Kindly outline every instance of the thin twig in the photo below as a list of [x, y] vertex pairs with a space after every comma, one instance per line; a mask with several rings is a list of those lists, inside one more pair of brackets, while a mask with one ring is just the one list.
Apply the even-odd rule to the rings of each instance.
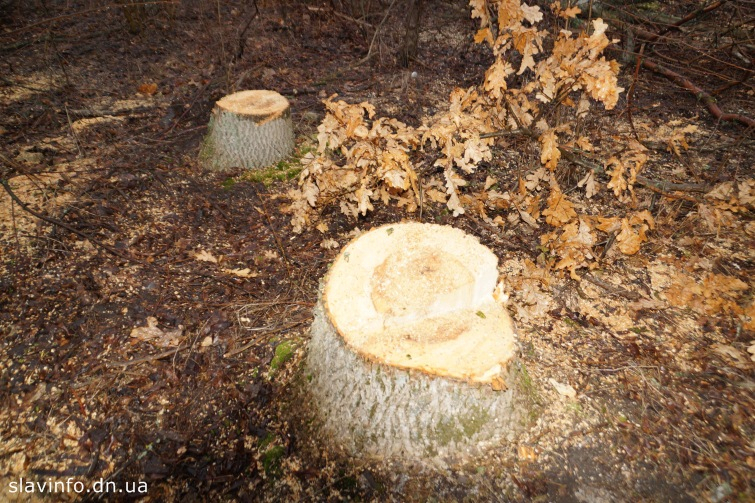
[[371, 58], [374, 44], [378, 35], [382, 28], [392, 8], [396, 2], [396, 0], [393, 0], [387, 9], [380, 23], [376, 29], [373, 35], [368, 51], [367, 55], [354, 66], [357, 66], [363, 64]]
[[702, 101], [706, 106], [712, 115], [718, 120], [739, 122], [751, 128], [755, 128], [755, 119], [740, 114], [724, 113], [718, 105], [716, 99], [708, 93], [685, 77], [661, 65], [645, 59], [641, 62], [643, 66], [669, 79], [695, 94], [698, 100]]
[[634, 92], [636, 84], [638, 80], [640, 66], [644, 56], [645, 43], [643, 43], [638, 54], [634, 72], [633, 79], [627, 94], [627, 105], [626, 109], [627, 113], [628, 121], [635, 138], [639, 143], [640, 139], [635, 127], [632, 116], [632, 109]]
[[340, 12], [334, 9], [328, 9], [320, 7], [311, 6], [307, 6], [307, 9], [312, 12], [325, 13], [325, 12], [334, 14], [334, 15], [343, 19], [368, 28], [373, 28], [373, 25], [363, 20], [359, 19], [353, 17]]
[[142, 363], [150, 362], [171, 356], [190, 347], [190, 345], [183, 345], [167, 350], [157, 354], [135, 359], [126, 361], [113, 362], [109, 362], [104, 365], [107, 367], [116, 367], [125, 368]]
[[245, 39], [246, 33], [254, 19], [259, 16], [260, 11], [259, 10], [256, 0], [252, 1], [255, 11], [255, 12], [246, 23], [239, 36], [237, 52], [236, 53], [235, 61], [240, 61], [243, 55], [245, 49], [246, 41]]
[[[665, 190], [689, 192], [699, 192], [704, 193], [709, 191], [710, 187], [705, 184], [681, 183], [675, 183], [664, 181], [653, 180], [640, 175], [636, 176], [636, 182], [641, 185], [648, 187], [655, 187], [656, 189]], [[599, 164], [587, 159], [576, 150], [563, 147], [558, 148], [565, 159], [589, 169], [601, 175], [606, 170]]]
[[69, 128], [71, 132], [75, 142], [79, 155], [83, 157], [83, 155], [81, 147], [81, 143], [71, 120], [69, 112], [67, 105], [64, 105], [64, 108]]
[[23, 210], [44, 221], [63, 228], [76, 235], [87, 240], [94, 245], [118, 257], [128, 261], [132, 261], [149, 268], [153, 267], [152, 265], [133, 257], [127, 256], [116, 249], [71, 226], [66, 223], [42, 214], [30, 208], [27, 204], [20, 200], [10, 187], [7, 180], [0, 178], [0, 183], [14, 202], [20, 206]]
[[[69, 14], [66, 14], [45, 19], [28, 25], [9, 32], [2, 33], [5, 36], [11, 36], [38, 26], [66, 19], [68, 19], [113, 8], [119, 8], [122, 6], [118, 4], [110, 4]], [[172, 5], [179, 5], [178, 1], [174, 0], [172, 1], [157, 1], [143, 2], [136, 4], [129, 4], [136, 6], [159, 5], [163, 4]]]
[[240, 353], [245, 351], [258, 343], [264, 338], [271, 335], [282, 332], [289, 329], [294, 328], [304, 323], [304, 321], [300, 321], [295, 323], [273, 330], [265, 332], [259, 335], [250, 341], [241, 346], [230, 351], [224, 354], [224, 358], [228, 358], [236, 355]]
[[621, 296], [633, 301], [640, 301], [643, 297], [639, 294], [611, 284], [593, 276], [589, 273], [583, 274], [583, 279], [605, 290], [610, 294]]
[[659, 37], [664, 35], [672, 30], [677, 29], [682, 25], [704, 14], [712, 11], [722, 6], [726, 3], [726, 0], [720, 0], [706, 6], [698, 9], [688, 14], [681, 19], [672, 24], [667, 26], [658, 33]]
[[285, 264], [288, 275], [291, 276], [291, 264], [284, 247], [276, 232], [268, 213], [264, 200], [256, 189], [252, 183], [250, 186], [255, 193], [263, 208], [255, 208], [264, 216], [278, 248], [280, 251]]

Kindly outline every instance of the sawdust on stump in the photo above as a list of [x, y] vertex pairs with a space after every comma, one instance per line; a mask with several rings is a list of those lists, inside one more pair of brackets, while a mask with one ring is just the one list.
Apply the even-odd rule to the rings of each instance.
[[516, 337], [512, 321], [494, 293], [498, 276], [496, 256], [473, 237], [453, 227], [415, 223], [404, 223], [380, 227], [358, 237], [342, 250], [325, 278], [315, 313], [308, 357], [309, 389], [327, 437], [351, 453], [360, 456], [430, 463], [466, 461], [502, 440], [512, 439], [524, 414], [515, 383]]
[[294, 148], [294, 138], [288, 100], [276, 92], [267, 90], [247, 90], [228, 95], [216, 102], [210, 120], [207, 134], [202, 145], [199, 158], [204, 169], [222, 171], [234, 168], [242, 168], [253, 169], [266, 167], [288, 156]]

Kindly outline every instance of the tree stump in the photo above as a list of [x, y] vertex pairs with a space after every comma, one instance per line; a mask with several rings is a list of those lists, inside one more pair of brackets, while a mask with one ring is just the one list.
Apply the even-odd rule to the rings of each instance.
[[200, 151], [200, 163], [205, 169], [221, 171], [236, 167], [252, 169], [266, 167], [288, 156], [294, 148], [294, 138], [288, 99], [273, 91], [263, 90], [247, 90], [228, 95], [216, 102], [209, 122], [208, 131]]
[[312, 327], [307, 362], [310, 393], [326, 436], [354, 455], [428, 463], [463, 462], [504, 439], [512, 440], [524, 414], [518, 404], [513, 362], [517, 349], [514, 328], [507, 311], [494, 296], [498, 274], [496, 256], [475, 238], [453, 227], [415, 223], [403, 223], [380, 227], [364, 234], [346, 246], [337, 257], [323, 283]]

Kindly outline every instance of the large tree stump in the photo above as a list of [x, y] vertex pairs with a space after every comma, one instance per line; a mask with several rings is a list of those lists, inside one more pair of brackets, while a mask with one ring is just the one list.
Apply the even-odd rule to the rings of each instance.
[[264, 168], [288, 156], [294, 148], [294, 138], [290, 115], [289, 103], [287, 99], [274, 91], [262, 90], [248, 90], [239, 92], [226, 96], [217, 102], [212, 112], [207, 133], [200, 152], [200, 163], [206, 169], [222, 171], [237, 167], [246, 168]]
[[513, 436], [524, 414], [517, 404], [513, 361], [516, 351], [516, 337], [510, 316], [494, 296], [498, 274], [496, 256], [474, 238], [453, 227], [415, 223], [383, 226], [361, 235], [342, 250], [326, 277], [315, 312], [307, 360], [310, 392], [327, 437], [355, 455], [426, 462], [463, 461], [478, 454], [485, 448]]

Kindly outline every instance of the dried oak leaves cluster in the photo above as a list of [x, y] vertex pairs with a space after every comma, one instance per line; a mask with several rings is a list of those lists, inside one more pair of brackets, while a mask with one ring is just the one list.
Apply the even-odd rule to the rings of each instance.
[[[607, 25], [600, 20], [594, 20], [592, 35], [564, 30], [557, 36], [550, 56], [536, 63], [534, 57], [541, 53], [549, 32], [536, 28], [543, 17], [539, 7], [531, 7], [514, 0], [491, 2], [471, 0], [472, 16], [480, 19], [481, 28], [475, 37], [476, 41], [490, 43], [496, 59], [486, 73], [484, 83], [477, 88], [457, 89], [451, 94], [449, 109], [418, 128], [412, 128], [395, 119], [375, 118], [375, 109], [370, 103], [348, 104], [343, 101], [326, 100], [327, 114], [319, 129], [317, 155], [309, 154], [304, 160], [305, 167], [300, 176], [300, 187], [291, 192], [294, 229], [300, 232], [309, 222], [314, 207], [337, 201], [345, 214], [356, 216], [373, 210], [373, 201], [394, 202], [412, 212], [427, 201], [445, 203], [455, 216], [471, 208], [487, 218], [488, 210], [510, 210], [509, 222], [521, 219], [535, 228], [542, 213], [549, 224], [562, 228], [565, 236], [549, 235], [547, 241], [564, 252], [562, 268], [590, 257], [574, 258], [573, 248], [588, 250], [595, 240], [590, 238], [577, 247], [560, 244], [585, 238], [586, 218], [579, 218], [570, 201], [564, 197], [552, 175], [562, 154], [561, 148], [575, 146], [586, 151], [592, 150], [589, 139], [583, 136], [572, 138], [572, 124], [566, 120], [552, 126], [544, 115], [555, 103], [572, 109], [575, 115], [585, 115], [590, 107], [590, 98], [603, 102], [606, 108], [613, 108], [622, 89], [617, 84], [618, 65], [600, 55], [610, 42], [605, 34]], [[526, 177], [515, 193], [490, 190], [497, 182], [490, 177], [482, 194], [461, 194], [459, 189], [466, 184], [465, 176], [474, 172], [480, 162], [492, 160], [492, 147], [499, 135], [510, 131], [517, 131], [537, 138], [540, 144], [542, 167]], [[443, 177], [422, 177], [411, 161], [411, 154], [419, 150], [438, 154], [433, 166], [443, 168]], [[612, 183], [618, 195], [631, 190], [632, 167], [627, 168], [628, 159], [614, 159]], [[508, 87], [510, 76], [534, 71], [535, 77], [521, 88]], [[597, 184], [591, 171], [581, 184], [589, 192], [595, 192]], [[551, 188], [547, 208], [541, 212], [541, 198], [545, 187]], [[643, 229], [645, 219], [635, 219], [625, 227]], [[554, 2], [555, 12], [565, 17], [575, 16], [576, 10], [561, 11]], [[502, 227], [506, 222], [499, 216], [491, 220]], [[518, 70], [510, 62], [515, 59], [521, 59]], [[576, 104], [571, 98], [577, 94], [581, 95]]]
[[[647, 148], [633, 140], [627, 140], [615, 155], [600, 153], [577, 126], [597, 100], [608, 110], [614, 108], [623, 89], [617, 85], [618, 63], [601, 55], [611, 41], [605, 35], [607, 25], [600, 19], [592, 20], [591, 33], [562, 30], [556, 34], [537, 28], [544, 15], [538, 6], [529, 6], [517, 0], [470, 0], [473, 18], [481, 20], [475, 42], [489, 44], [495, 57], [480, 86], [452, 91], [448, 111], [425, 120], [422, 126], [414, 129], [397, 120], [383, 117], [375, 118], [375, 108], [369, 103], [350, 104], [330, 98], [324, 102], [328, 111], [318, 130], [318, 150], [305, 156], [298, 188], [290, 191], [292, 223], [297, 233], [309, 225], [315, 208], [336, 202], [344, 214], [356, 217], [373, 209], [373, 202], [394, 203], [412, 212], [424, 204], [443, 203], [456, 216], [469, 210], [499, 228], [521, 221], [533, 228], [540, 228], [543, 220], [553, 229], [539, 236], [556, 270], [566, 270], [575, 278], [577, 269], [597, 266], [594, 246], [611, 238], [615, 249], [628, 256], [637, 253], [655, 223], [650, 211], [636, 211], [634, 185], [648, 159]], [[499, 191], [498, 180], [488, 175], [482, 191], [460, 191], [480, 163], [493, 160], [491, 148], [502, 136], [523, 135], [539, 142], [541, 166], [520, 177], [517, 190]], [[578, 156], [593, 160], [578, 185], [588, 199], [604, 187], [629, 209], [623, 216], [587, 215], [584, 206], [567, 198], [556, 180], [555, 171], [563, 156]], [[738, 188], [741, 197], [724, 202], [714, 197], [704, 207], [710, 219], [725, 219], [725, 214], [753, 204], [753, 184]], [[673, 128], [665, 138], [673, 152], [687, 147], [685, 135], [692, 132], [692, 126]], [[576, 7], [562, 10], [558, 1], [550, 6], [555, 15], [568, 21], [580, 12]], [[434, 159], [433, 166], [413, 163], [418, 158]], [[520, 75], [527, 77], [519, 87], [509, 86]], [[548, 55], [544, 53], [544, 47], [552, 47]]]

